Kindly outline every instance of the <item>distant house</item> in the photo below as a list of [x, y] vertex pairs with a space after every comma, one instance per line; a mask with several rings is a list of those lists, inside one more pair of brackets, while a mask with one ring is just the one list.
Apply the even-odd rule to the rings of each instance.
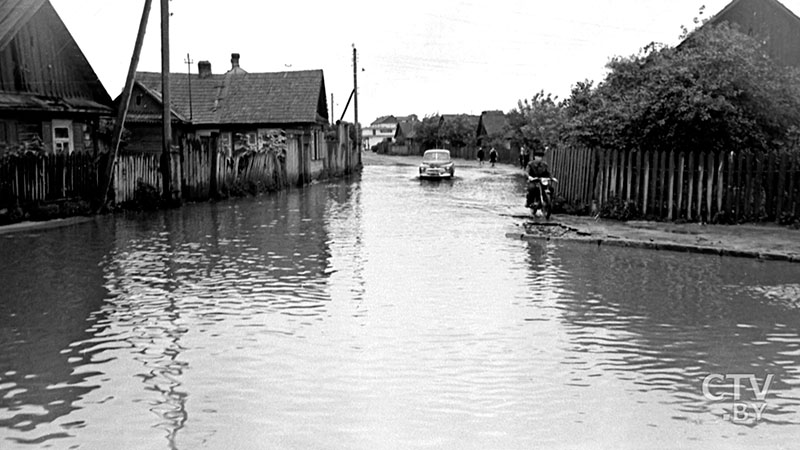
[[98, 152], [98, 134], [101, 120], [113, 115], [113, 103], [91, 66], [55, 10], [48, 0], [3, 0], [0, 4], [0, 154], [12, 149], [33, 148], [55, 153]]
[[741, 31], [763, 42], [765, 50], [772, 60], [782, 66], [800, 67], [800, 18], [780, 2], [776, 0], [734, 0], [706, 23], [714, 25], [726, 22], [737, 25]]
[[394, 137], [396, 143], [400, 145], [405, 145], [416, 138], [416, 129], [421, 122], [415, 120], [413, 121], [407, 121], [399, 122], [397, 125]]
[[[229, 155], [248, 150], [260, 151], [276, 141], [286, 142], [286, 159], [290, 174], [309, 174], [313, 177], [322, 170], [324, 157], [324, 131], [329, 119], [323, 70], [316, 70], [266, 73], [249, 73], [240, 67], [238, 53], [232, 53], [230, 70], [223, 74], [213, 74], [209, 61], [198, 62], [198, 74], [170, 73], [170, 98], [173, 128], [173, 142], [179, 142], [183, 137], [215, 140], [219, 151]], [[137, 72], [128, 115], [125, 127], [132, 133], [125, 151], [146, 152], [161, 152], [161, 121], [162, 101], [160, 73]]]
[[476, 132], [477, 142], [479, 146], [487, 146], [491, 140], [502, 139], [505, 141], [505, 147], [510, 150], [510, 140], [508, 137], [508, 121], [506, 116], [502, 111], [496, 110], [494, 111], [485, 111], [481, 113]]
[[415, 116], [410, 116], [411, 120], [402, 121], [397, 124], [394, 137], [395, 145], [392, 146], [392, 153], [397, 154], [402, 154], [406, 155], [411, 154], [420, 154], [420, 144], [416, 138], [416, 131], [421, 123]]
[[392, 143], [396, 133], [398, 124], [402, 122], [414, 121], [418, 120], [417, 116], [412, 114], [408, 116], [392, 116], [394, 115], [381, 116], [371, 123], [370, 126], [362, 128], [362, 144], [365, 149], [369, 149], [385, 140]]

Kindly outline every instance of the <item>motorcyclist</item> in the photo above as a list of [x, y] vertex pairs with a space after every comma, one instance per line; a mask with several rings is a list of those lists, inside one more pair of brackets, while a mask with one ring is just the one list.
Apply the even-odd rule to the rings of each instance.
[[[551, 177], [547, 163], [543, 159], [545, 152], [545, 148], [536, 148], [533, 153], [534, 157], [528, 164], [526, 168], [526, 173], [528, 177], [537, 178], [549, 178]], [[539, 189], [542, 185], [539, 183], [530, 183], [528, 189], [526, 201], [526, 206], [529, 207], [540, 199], [540, 194]], [[549, 186], [547, 189], [551, 189]]]

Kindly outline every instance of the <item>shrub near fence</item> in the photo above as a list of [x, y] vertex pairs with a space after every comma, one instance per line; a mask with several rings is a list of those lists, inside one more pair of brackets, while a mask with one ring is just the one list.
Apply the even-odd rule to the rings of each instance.
[[551, 162], [551, 171], [561, 181], [557, 191], [567, 202], [587, 202], [595, 200], [600, 208], [608, 204], [621, 201], [633, 204], [642, 217], [661, 220], [679, 220], [711, 222], [738, 222], [772, 220], [778, 222], [793, 222], [800, 216], [800, 157], [796, 151], [756, 155], [751, 153], [714, 152], [638, 151], [562, 148], [552, 151], [548, 158]]

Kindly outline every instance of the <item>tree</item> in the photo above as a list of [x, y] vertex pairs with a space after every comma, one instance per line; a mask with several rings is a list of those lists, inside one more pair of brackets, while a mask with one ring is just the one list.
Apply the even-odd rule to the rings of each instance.
[[445, 117], [441, 115], [434, 115], [424, 117], [416, 131], [417, 138], [425, 149], [446, 147], [449, 148], [462, 148], [474, 146], [476, 141], [476, 133], [475, 126], [466, 115], [454, 115]]
[[578, 83], [565, 105], [567, 120], [566, 135], [575, 141], [586, 145], [604, 148], [662, 150], [746, 150], [760, 152], [773, 150], [796, 137], [795, 124], [800, 123], [800, 81], [795, 72], [777, 67], [766, 55], [757, 41], [726, 24], [715, 26], [705, 26], [691, 33], [681, 45], [675, 48], [651, 44], [637, 56], [613, 58], [608, 64], [609, 72], [605, 80], [596, 87], [589, 83]]
[[507, 116], [512, 133], [512, 144], [516, 146], [525, 146], [529, 148], [557, 147], [561, 142], [563, 137], [566, 119], [564, 104], [551, 94], [546, 94], [541, 90], [533, 96], [531, 100], [520, 100], [516, 109], [509, 112]]

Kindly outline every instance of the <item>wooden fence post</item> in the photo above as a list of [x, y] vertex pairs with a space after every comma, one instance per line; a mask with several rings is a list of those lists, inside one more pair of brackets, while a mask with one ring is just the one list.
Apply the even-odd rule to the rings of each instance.
[[658, 211], [659, 219], [663, 219], [665, 214], [666, 190], [666, 176], [667, 172], [666, 165], [667, 152], [664, 150], [659, 150], [659, 169], [658, 176], [659, 174], [658, 183]]
[[642, 206], [642, 214], [646, 216], [648, 211], [648, 199], [649, 189], [650, 167], [650, 160], [651, 152], [647, 151], [643, 156], [644, 160], [643, 176], [644, 174], [643, 183]]
[[698, 161], [697, 182], [696, 214], [697, 220], [703, 222], [702, 205], [704, 181], [706, 158], [705, 152], [701, 152], [697, 154]]
[[764, 197], [763, 197], [765, 190], [764, 175], [765, 171], [766, 159], [762, 153], [755, 156], [756, 165], [755, 163], [754, 190], [754, 211], [757, 221], [766, 212], [765, 207]]
[[651, 158], [648, 194], [651, 213], [652, 216], [658, 217], [660, 213], [660, 196], [659, 189], [661, 165], [662, 163], [661, 154], [660, 150], [650, 151], [651, 154]]
[[787, 195], [785, 187], [787, 159], [787, 155], [785, 151], [781, 151], [780, 158], [779, 167], [777, 195], [777, 201], [775, 219], [775, 223], [780, 223], [783, 213], [784, 199]]
[[708, 159], [707, 164], [708, 170], [706, 190], [706, 222], [711, 222], [713, 215], [713, 194], [714, 180], [716, 179], [715, 168], [716, 168], [715, 161], [715, 154], [713, 150], [708, 152], [707, 157]]
[[795, 154], [790, 154], [789, 163], [789, 178], [788, 199], [787, 206], [792, 216], [796, 216], [797, 212], [795, 205], [795, 201], [797, 197], [795, 192], [798, 167], [798, 156]]
[[692, 204], [694, 189], [695, 172], [694, 163], [696, 152], [691, 150], [688, 154], [688, 168], [687, 172], [688, 176], [687, 197], [686, 214], [687, 220], [691, 221], [693, 216], [692, 213]]
[[675, 176], [675, 157], [674, 150], [670, 150], [668, 158], [669, 162], [668, 175], [669, 178], [668, 183], [668, 219], [671, 221], [675, 219], [674, 212], [674, 192], [675, 184], [674, 186]]

